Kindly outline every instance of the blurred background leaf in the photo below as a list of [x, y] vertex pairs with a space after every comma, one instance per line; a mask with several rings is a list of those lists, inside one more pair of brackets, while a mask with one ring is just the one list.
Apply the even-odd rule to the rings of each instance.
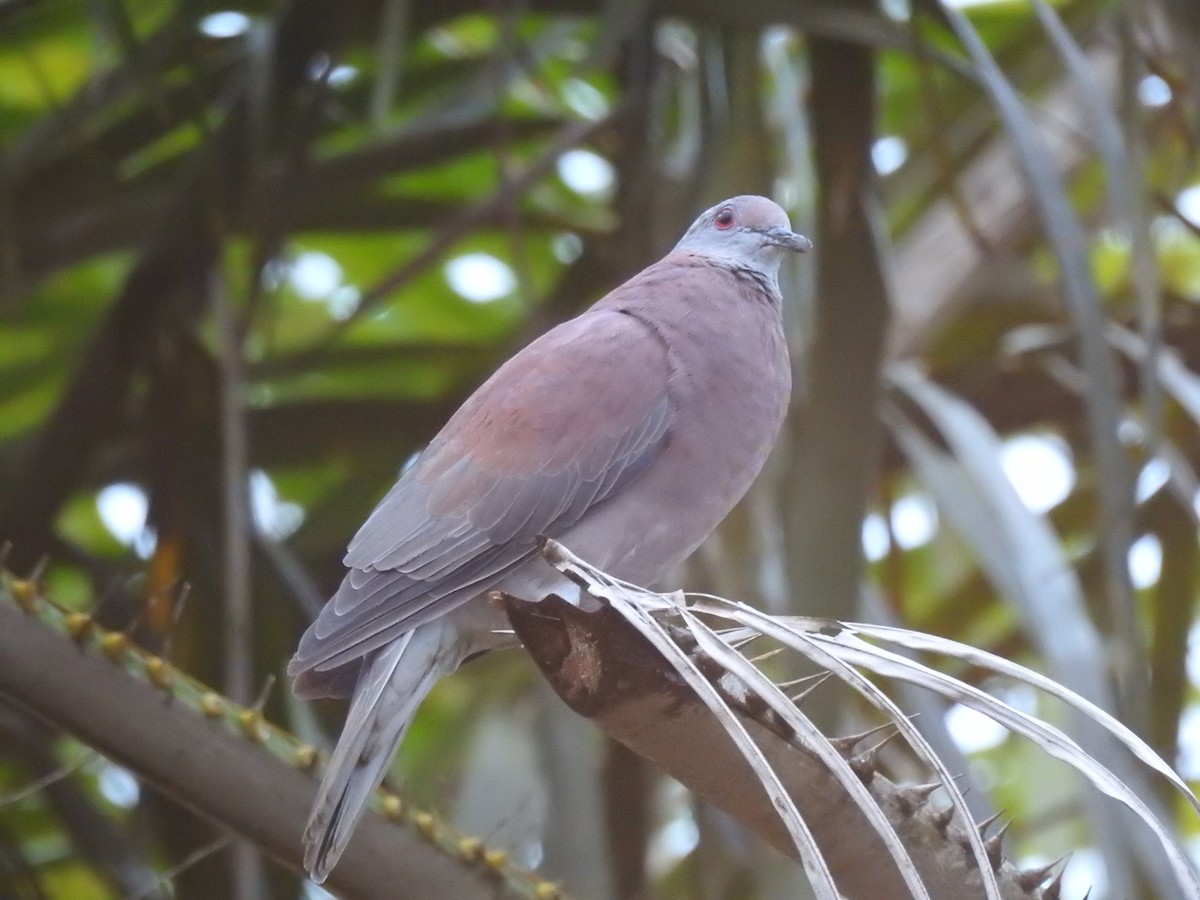
[[[661, 254], [701, 208], [735, 192], [771, 193], [818, 248], [785, 274], [797, 387], [794, 413], [771, 465], [751, 494], [676, 581], [753, 601], [767, 610], [893, 621], [975, 644], [1068, 680], [1139, 731], [1189, 779], [1200, 777], [1200, 661], [1194, 657], [1200, 428], [1200, 23], [1185, 0], [931, 3], [657, 0], [494, 4], [460, 0], [259, 0], [253, 3], [0, 0], [0, 536], [18, 573], [39, 565], [58, 600], [96, 613], [217, 687], [256, 694], [226, 680], [239, 667], [255, 686], [280, 671], [314, 608], [338, 582], [345, 543], [401, 468], [500, 360]], [[395, 783], [590, 898], [804, 896], [799, 870], [562, 710], [515, 652], [477, 661], [434, 691], [395, 766]], [[288, 873], [221, 843], [210, 827], [61, 735], [0, 709], [0, 894], [61, 898], [318, 896]], [[957, 707], [923, 706], [920, 724], [934, 743], [966, 754], [976, 810], [1005, 809], [1015, 858], [1029, 865], [1074, 850], [1063, 895], [1169, 897], [1145, 839], [1115, 839], [1102, 805], [1052, 762]], [[336, 706], [303, 717], [276, 689], [269, 716], [321, 743], [336, 731]], [[876, 724], [869, 710], [830, 691], [816, 717], [831, 734]], [[1199, 825], [1180, 811], [1175, 826], [1195, 845]], [[54, 788], [21, 791], [61, 768]], [[250, 618], [236, 616], [238, 593], [253, 599]]]

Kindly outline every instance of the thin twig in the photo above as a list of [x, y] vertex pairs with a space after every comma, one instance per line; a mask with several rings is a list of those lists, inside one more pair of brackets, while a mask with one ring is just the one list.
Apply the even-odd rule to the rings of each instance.
[[228, 835], [222, 835], [211, 842], [198, 848], [187, 855], [176, 865], [160, 874], [158, 882], [152, 887], [140, 892], [126, 896], [125, 900], [141, 900], [154, 894], [160, 887], [169, 885], [179, 876], [188, 869], [228, 847], [232, 841], [232, 837]]
[[[248, 443], [242, 398], [244, 379], [242, 360], [243, 340], [229, 296], [219, 276], [215, 273], [211, 276], [219, 346], [219, 369], [221, 406], [222, 454], [224, 606], [223, 682], [226, 693], [236, 702], [245, 704], [250, 701], [253, 673], [253, 632], [250, 584], [250, 524], [248, 487]], [[254, 845], [246, 841], [238, 841], [233, 850], [233, 896], [239, 900], [252, 900], [263, 895], [267, 881], [261, 858]]]
[[16, 804], [39, 793], [44, 789], [68, 777], [98, 756], [94, 750], [88, 749], [80, 758], [65, 764], [55, 770], [44, 775], [13, 791], [6, 794], [0, 794], [0, 809]]
[[568, 150], [595, 137], [618, 123], [625, 112], [623, 107], [604, 119], [594, 122], [579, 122], [566, 127], [539, 158], [498, 188], [491, 196], [467, 208], [444, 224], [426, 247], [364, 292], [357, 307], [350, 315], [331, 326], [324, 336], [307, 349], [292, 354], [298, 365], [311, 365], [340, 340], [343, 334], [389, 295], [418, 276], [437, 261], [451, 247], [483, 223], [503, 213], [508, 206], [552, 171], [559, 157]]

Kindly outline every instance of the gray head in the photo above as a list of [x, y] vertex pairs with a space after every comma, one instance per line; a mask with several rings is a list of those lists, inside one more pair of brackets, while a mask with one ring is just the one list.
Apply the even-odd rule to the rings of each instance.
[[812, 246], [808, 239], [792, 231], [789, 218], [782, 208], [768, 198], [752, 195], [742, 195], [724, 201], [710, 208], [697, 219], [676, 245], [675, 250], [705, 257], [724, 265], [750, 270], [776, 281], [781, 260], [786, 252], [807, 252]]

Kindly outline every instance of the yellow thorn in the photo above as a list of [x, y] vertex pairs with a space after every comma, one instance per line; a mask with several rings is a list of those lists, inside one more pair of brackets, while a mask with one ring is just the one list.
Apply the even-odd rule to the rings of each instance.
[[317, 754], [316, 748], [308, 744], [300, 744], [293, 750], [293, 763], [298, 768], [306, 771], [312, 769], [316, 762]]
[[224, 710], [224, 705], [220, 696], [212, 692], [207, 692], [200, 698], [200, 710], [206, 717], [213, 718], [218, 718], [222, 717]]
[[402, 821], [404, 812], [404, 808], [402, 800], [397, 795], [387, 794], [382, 801], [383, 814], [390, 820], [397, 822]]
[[237, 715], [238, 722], [244, 735], [250, 740], [256, 743], [261, 743], [266, 741], [268, 735], [266, 730], [261, 712], [256, 709], [241, 709]]
[[252, 707], [252, 709], [260, 713], [262, 712], [269, 697], [270, 692], [274, 685], [275, 681], [275, 675], [269, 674], [266, 678], [263, 686], [258, 697]]
[[163, 690], [169, 690], [173, 682], [173, 673], [169, 664], [160, 657], [148, 657], [145, 661], [145, 666], [148, 677], [153, 684]]
[[538, 900], [558, 900], [561, 896], [560, 890], [558, 886], [549, 882], [539, 882], [536, 886], [534, 892], [534, 897]]
[[426, 837], [431, 839], [434, 837], [436, 829], [436, 821], [431, 813], [425, 812], [418, 812], [413, 815], [413, 823], [418, 830]]
[[483, 850], [482, 842], [478, 838], [472, 837], [462, 837], [458, 843], [458, 853], [465, 859], [471, 861], [477, 860], [481, 857]]
[[129, 648], [129, 638], [124, 632], [105, 632], [100, 639], [100, 646], [105, 655], [109, 657], [113, 662], [122, 662], [125, 655]]
[[70, 637], [77, 641], [81, 640], [89, 634], [94, 625], [94, 621], [90, 615], [78, 612], [74, 612], [67, 615], [65, 619], [65, 627]]
[[11, 583], [11, 590], [17, 604], [27, 613], [31, 613], [36, 610], [39, 599], [36, 583], [28, 579], [14, 579]]
[[490, 869], [497, 872], [501, 871], [506, 866], [508, 859], [507, 854], [504, 850], [493, 849], [484, 851], [483, 858], [484, 864]]

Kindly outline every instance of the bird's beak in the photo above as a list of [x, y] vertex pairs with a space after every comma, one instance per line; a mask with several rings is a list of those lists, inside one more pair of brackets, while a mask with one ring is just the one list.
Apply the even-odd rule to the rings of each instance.
[[812, 248], [812, 242], [804, 236], [777, 225], [763, 233], [770, 243], [798, 252], [809, 252]]

